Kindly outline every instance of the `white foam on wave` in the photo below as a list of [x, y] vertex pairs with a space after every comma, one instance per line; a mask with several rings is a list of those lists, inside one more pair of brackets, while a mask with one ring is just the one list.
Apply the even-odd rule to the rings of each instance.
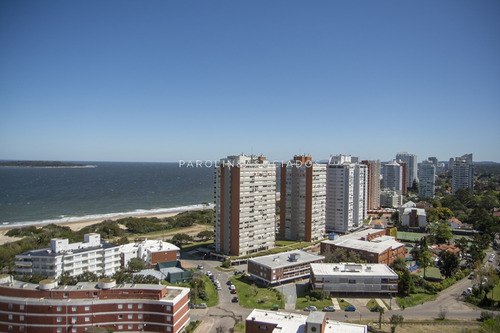
[[41, 225], [54, 224], [78, 222], [83, 222], [95, 220], [102, 220], [111, 219], [134, 216], [156, 215], [174, 213], [204, 209], [213, 209], [214, 205], [212, 204], [198, 204], [194, 205], [190, 205], [169, 208], [145, 209], [138, 209], [133, 211], [125, 212], [98, 214], [79, 216], [70, 216], [60, 215], [60, 219], [51, 219], [36, 221], [14, 222], [4, 222], [0, 229], [3, 228], [19, 227], [31, 225]]

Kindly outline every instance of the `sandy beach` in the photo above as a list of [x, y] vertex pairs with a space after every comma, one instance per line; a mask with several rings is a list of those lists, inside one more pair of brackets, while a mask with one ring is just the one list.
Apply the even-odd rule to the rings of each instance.
[[[74, 231], [78, 231], [87, 226], [95, 224], [100, 223], [106, 220], [112, 220], [112, 221], [124, 218], [123, 215], [119, 217], [103, 219], [88, 220], [84, 221], [68, 222], [57, 223], [58, 225], [70, 227]], [[0, 229], [0, 245], [20, 239], [16, 237], [9, 237], [5, 235], [10, 229], [17, 228], [14, 226], [10, 226], [12, 227], [7, 227]], [[174, 213], [152, 214], [145, 214], [132, 215], [128, 217], [143, 217], [150, 218], [154, 217], [161, 218], [172, 217], [182, 212], [176, 212]], [[35, 226], [40, 227], [47, 224], [34, 224]]]

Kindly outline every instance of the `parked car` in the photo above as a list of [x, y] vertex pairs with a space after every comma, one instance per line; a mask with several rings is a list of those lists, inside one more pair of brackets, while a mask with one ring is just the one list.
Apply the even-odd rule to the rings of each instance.
[[355, 306], [351, 305], [350, 307], [349, 305], [346, 309], [345, 307], [345, 311], [349, 312], [353, 312], [357, 310], [356, 309]]
[[229, 288], [231, 290], [235, 290], [236, 289], [234, 285], [230, 285]]
[[379, 307], [377, 306], [373, 307], [370, 309], [370, 312], [378, 312], [379, 311]]
[[468, 278], [470, 280], [474, 279], [474, 273], [471, 273]]
[[317, 308], [314, 306], [309, 306], [305, 308], [304, 311], [317, 311]]
[[229, 280], [225, 283], [228, 285], [232, 285], [233, 284], [232, 281]]
[[239, 298], [235, 296], [236, 297], [233, 297], [231, 301], [234, 303], [238, 303], [239, 302]]
[[196, 304], [196, 308], [201, 309], [206, 309], [207, 307], [206, 303], [201, 303], [197, 305]]
[[333, 306], [326, 306], [328, 307], [324, 307], [322, 311], [325, 312], [333, 312], [335, 311], [335, 307]]
[[237, 293], [236, 289], [233, 289], [229, 292], [232, 294], [237, 294]]
[[194, 309], [195, 308], [195, 304], [190, 302], [189, 304], [188, 302], [188, 306], [190, 309]]
[[208, 276], [212, 275], [211, 271], [207, 271], [205, 274]]
[[203, 265], [197, 265], [197, 268], [201, 270], [203, 270], [204, 266], [203, 268]]

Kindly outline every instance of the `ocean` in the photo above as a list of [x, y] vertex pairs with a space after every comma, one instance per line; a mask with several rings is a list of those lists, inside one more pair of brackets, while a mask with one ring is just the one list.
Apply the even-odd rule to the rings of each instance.
[[179, 167], [178, 163], [136, 163], [114, 162], [76, 162], [83, 164], [97, 166], [92, 168], [40, 168], [0, 167], [0, 228], [4, 226], [81, 221], [136, 215], [175, 212], [202, 208], [207, 203], [213, 208], [213, 182], [214, 172], [213, 168], [199, 167]]

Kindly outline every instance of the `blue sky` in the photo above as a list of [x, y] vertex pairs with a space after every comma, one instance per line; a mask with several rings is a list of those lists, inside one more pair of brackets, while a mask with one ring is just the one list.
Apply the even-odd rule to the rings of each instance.
[[500, 1], [247, 1], [0, 1], [0, 159], [18, 159], [116, 161], [164, 161], [217, 159], [242, 152], [267, 155], [270, 159], [286, 160], [298, 153], [307, 153], [318, 159], [327, 159], [330, 154], [349, 154], [366, 159], [390, 160], [400, 151], [416, 153], [419, 161], [434, 155], [442, 160], [472, 152], [476, 161], [492, 160], [500, 162]]

